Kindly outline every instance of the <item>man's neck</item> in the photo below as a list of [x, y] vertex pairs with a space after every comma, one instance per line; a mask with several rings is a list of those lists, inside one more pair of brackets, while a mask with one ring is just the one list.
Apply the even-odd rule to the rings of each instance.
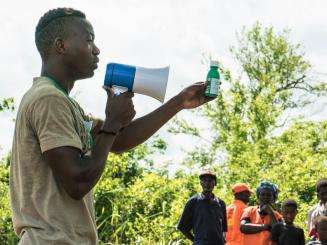
[[247, 205], [247, 204], [248, 203], [243, 200], [235, 198], [234, 201], [242, 202], [243, 203]]
[[207, 192], [203, 191], [202, 193], [206, 199], [213, 199], [214, 198], [214, 194], [211, 192]]
[[52, 66], [48, 64], [46, 65], [44, 64], [42, 65], [41, 76], [48, 77], [53, 80], [68, 94], [69, 94], [73, 87], [75, 82], [74, 79], [71, 78], [65, 74], [64, 75], [63, 69], [59, 68], [56, 66]]

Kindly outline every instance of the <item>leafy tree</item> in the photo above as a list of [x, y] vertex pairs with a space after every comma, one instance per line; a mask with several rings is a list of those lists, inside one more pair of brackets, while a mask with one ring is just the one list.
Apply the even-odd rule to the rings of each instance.
[[[14, 235], [11, 219], [11, 214], [9, 204], [9, 174], [10, 154], [7, 156], [0, 160], [0, 244], [12, 244], [17, 243], [18, 240], [15, 234]], [[11, 113], [14, 109], [14, 98], [5, 98], [0, 101], [0, 112], [11, 111]], [[1, 150], [1, 145], [0, 148]]]
[[[321, 96], [326, 95], [326, 84], [312, 79], [310, 63], [306, 60], [299, 44], [293, 45], [289, 40], [289, 31], [284, 31], [280, 34], [276, 33], [272, 27], [264, 28], [257, 22], [252, 28], [243, 30], [238, 36], [238, 45], [231, 48], [231, 52], [239, 63], [243, 71], [242, 76], [234, 78], [229, 70], [220, 66], [226, 88], [221, 90], [217, 99], [198, 111], [202, 115], [211, 123], [212, 141], [204, 146], [199, 146], [193, 151], [189, 153], [185, 161], [188, 166], [210, 166], [216, 169], [224, 186], [221, 192], [221, 196], [229, 198], [226, 192], [234, 182], [244, 181], [255, 187], [262, 179], [268, 179], [280, 185], [280, 198], [293, 197], [301, 203], [301, 210], [299, 219], [303, 227], [308, 206], [315, 202], [314, 184], [320, 177], [327, 176], [326, 159], [326, 122], [316, 123], [302, 121], [298, 119], [285, 130], [281, 130], [284, 125], [282, 121], [286, 114], [296, 108], [303, 108]], [[185, 121], [179, 120], [172, 125], [169, 132], [178, 133], [188, 133], [198, 138], [201, 134], [200, 130], [189, 125]], [[219, 156], [225, 156], [223, 162]]]
[[[238, 46], [230, 48], [244, 73], [235, 79], [229, 70], [221, 67], [225, 85], [217, 99], [198, 111], [199, 115], [208, 120], [212, 136], [211, 140], [204, 138], [202, 131], [192, 125], [188, 125], [186, 120], [174, 120], [170, 129], [171, 133], [186, 133], [202, 139], [203, 145], [197, 143], [197, 148], [189, 154], [183, 163], [188, 171], [181, 170], [169, 178], [167, 167], [158, 168], [155, 164], [154, 153], [165, 153], [167, 144], [158, 137], [128, 152], [118, 155], [110, 154], [103, 176], [94, 190], [96, 218], [101, 244], [185, 244], [189, 243], [175, 228], [187, 199], [200, 190], [199, 181], [196, 171], [197, 167], [210, 166], [215, 169], [219, 177], [215, 193], [228, 203], [233, 199], [230, 186], [237, 182], [247, 182], [254, 188], [263, 179], [269, 180], [280, 186], [279, 203], [286, 198], [293, 198], [300, 203], [300, 211], [297, 217], [297, 223], [304, 227], [308, 208], [316, 202], [315, 184], [318, 179], [327, 176], [327, 147], [325, 143], [327, 139], [327, 121], [313, 122], [296, 119], [286, 128], [282, 128], [286, 112], [301, 108], [315, 101], [318, 97], [326, 95], [326, 84], [313, 80], [310, 64], [305, 58], [300, 45], [293, 45], [289, 40], [287, 30], [277, 35], [272, 27], [264, 28], [258, 23], [251, 28], [243, 30], [238, 36]], [[18, 239], [13, 232], [10, 214], [8, 192], [9, 156], [0, 162], [0, 244], [15, 244]], [[11, 100], [1, 100], [0, 111], [11, 109]], [[251, 203], [255, 204], [256, 198], [252, 197]]]

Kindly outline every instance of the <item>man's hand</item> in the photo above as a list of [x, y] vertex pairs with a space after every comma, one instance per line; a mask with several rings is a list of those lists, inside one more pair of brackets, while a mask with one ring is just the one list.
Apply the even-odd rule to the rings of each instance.
[[102, 130], [113, 132], [117, 132], [130, 123], [134, 117], [136, 113], [134, 109], [132, 98], [134, 94], [130, 92], [126, 92], [119, 95], [115, 96], [111, 88], [106, 90], [108, 95], [106, 107], [105, 112], [106, 118], [102, 126]]
[[262, 226], [262, 230], [265, 231], [270, 231], [272, 227], [272, 225], [270, 224], [263, 224]]
[[200, 82], [192, 85], [186, 88], [163, 105], [154, 111], [144, 116], [133, 121], [125, 127], [122, 131], [120, 135], [118, 135], [111, 150], [117, 153], [123, 152], [132, 148], [144, 142], [150, 137], [177, 113], [183, 109], [189, 109], [198, 107], [213, 99], [211, 98], [207, 98], [204, 94], [206, 85], [205, 82]]
[[262, 205], [260, 209], [262, 211], [264, 211], [269, 215], [274, 212], [273, 211], [273, 210], [271, 206], [267, 204], [263, 205]]
[[206, 82], [197, 82], [186, 88], [181, 91], [177, 96], [181, 101], [183, 110], [184, 109], [192, 109], [202, 105], [214, 99], [215, 98], [210, 98], [205, 96], [205, 94]]

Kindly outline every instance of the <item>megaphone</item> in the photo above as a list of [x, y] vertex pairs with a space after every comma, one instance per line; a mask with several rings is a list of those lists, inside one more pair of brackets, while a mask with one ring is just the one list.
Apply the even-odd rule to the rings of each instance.
[[106, 72], [104, 80], [104, 88], [111, 87], [116, 91], [123, 92], [128, 91], [146, 95], [150, 96], [164, 103], [164, 101], [168, 79], [169, 71], [169, 66], [161, 68], [148, 68], [128, 65], [115, 63], [108, 63], [106, 68]]

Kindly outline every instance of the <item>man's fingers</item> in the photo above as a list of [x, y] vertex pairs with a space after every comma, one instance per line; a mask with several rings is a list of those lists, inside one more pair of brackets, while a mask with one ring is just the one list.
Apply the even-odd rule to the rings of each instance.
[[198, 89], [200, 89], [205, 88], [206, 84], [206, 82], [197, 82], [193, 84], [192, 87], [194, 87]]
[[107, 96], [110, 98], [114, 97], [115, 93], [114, 94], [114, 89], [110, 87], [104, 86], [103, 87], [106, 92], [107, 92]]
[[215, 99], [215, 97], [209, 97], [205, 96], [204, 99], [205, 104], [206, 103], [211, 101]]
[[205, 81], [202, 81], [194, 83], [196, 85], [205, 85], [207, 83]]
[[134, 93], [132, 92], [124, 92], [123, 95], [129, 98], [133, 98], [134, 97]]

